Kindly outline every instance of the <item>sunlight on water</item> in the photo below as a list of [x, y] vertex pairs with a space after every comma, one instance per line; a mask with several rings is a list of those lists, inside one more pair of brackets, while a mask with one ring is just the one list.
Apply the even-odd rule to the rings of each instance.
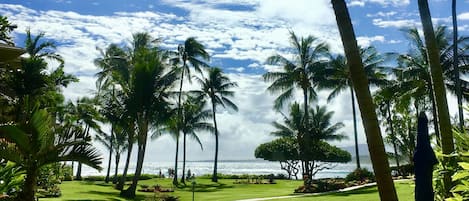
[[[218, 172], [224, 174], [232, 174], [236, 175], [247, 174], [259, 175], [263, 174], [286, 174], [286, 171], [282, 170], [279, 163], [275, 162], [252, 160], [246, 161], [218, 161]], [[338, 164], [332, 169], [322, 171], [316, 174], [315, 178], [327, 178], [344, 177], [349, 173], [354, 170], [356, 166], [355, 163], [348, 163], [344, 164]], [[189, 162], [186, 162], [186, 171], [190, 169], [192, 173], [198, 176], [212, 173], [213, 169], [213, 162], [209, 161], [193, 161]], [[169, 168], [174, 168], [174, 162], [149, 162], [144, 164], [143, 171], [144, 174], [159, 174], [159, 171], [167, 177]], [[84, 176], [95, 175], [105, 175], [106, 173], [105, 169], [100, 172], [84, 165], [82, 172]], [[130, 164], [129, 173], [134, 173], [135, 164]], [[178, 174], [182, 174], [182, 162], [180, 162], [178, 168]], [[371, 164], [362, 164], [362, 166], [370, 170], [371, 170]], [[123, 165], [120, 165], [118, 173], [121, 174], [123, 170]], [[113, 174], [114, 168], [112, 165], [111, 174]]]

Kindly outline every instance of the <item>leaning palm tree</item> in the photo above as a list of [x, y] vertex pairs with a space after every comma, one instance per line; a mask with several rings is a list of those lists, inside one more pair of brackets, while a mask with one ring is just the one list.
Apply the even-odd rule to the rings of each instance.
[[392, 179], [390, 170], [378, 121], [370, 90], [367, 76], [364, 70], [364, 66], [361, 60], [361, 56], [348, 10], [344, 0], [331, 0], [337, 23], [344, 48], [344, 50], [350, 69], [350, 74], [356, 94], [364, 126], [373, 167], [377, 182], [379, 194], [382, 201], [396, 201], [398, 200], [395, 188]]
[[213, 183], [218, 181], [217, 174], [218, 150], [219, 136], [216, 118], [217, 107], [221, 106], [224, 108], [228, 107], [238, 112], [238, 108], [229, 98], [234, 96], [234, 92], [230, 90], [238, 85], [234, 82], [231, 82], [229, 78], [223, 74], [220, 68], [215, 67], [208, 69], [208, 78], [196, 78], [197, 82], [201, 85], [201, 90], [196, 91], [192, 91], [196, 98], [200, 100], [207, 98], [211, 102], [211, 106], [213, 118], [214, 131], [215, 137], [215, 151], [214, 168], [212, 178]]
[[[418, 4], [425, 40], [425, 44], [428, 54], [428, 61], [430, 68], [430, 72], [432, 79], [433, 91], [433, 95], [435, 99], [437, 111], [437, 117], [440, 130], [442, 150], [443, 154], [451, 154], [454, 150], [454, 145], [452, 133], [452, 129], [446, 96], [446, 91], [443, 76], [443, 70], [440, 61], [440, 56], [437, 41], [434, 33], [432, 21], [427, 0], [418, 0]], [[444, 181], [443, 185], [445, 189], [444, 197], [450, 196], [451, 182], [451, 176], [449, 172], [444, 174]], [[444, 160], [443, 165], [445, 166], [449, 164], [449, 160]]]
[[134, 177], [132, 183], [128, 189], [121, 191], [122, 196], [131, 198], [135, 197], [135, 193], [139, 178], [142, 172], [143, 164], [147, 142], [147, 137], [152, 128], [158, 128], [169, 116], [169, 103], [168, 99], [169, 93], [177, 77], [174, 70], [169, 70], [164, 62], [166, 55], [160, 50], [147, 44], [138, 44], [138, 42], [148, 42], [151, 37], [146, 33], [134, 34], [135, 45], [132, 54], [132, 67], [128, 99], [126, 101], [126, 109], [127, 113], [135, 123], [137, 135], [137, 144], [138, 148], [137, 161]]
[[79, 161], [101, 171], [100, 163], [101, 159], [97, 152], [86, 138], [73, 138], [74, 132], [81, 132], [75, 128], [62, 125], [55, 125], [52, 118], [46, 111], [42, 110], [35, 110], [25, 123], [12, 124], [0, 126], [0, 158], [14, 162], [26, 172], [25, 182], [22, 190], [18, 196], [18, 200], [30, 201], [34, 201], [37, 183], [37, 178], [39, 173], [39, 169], [45, 165], [62, 161]]
[[[345, 57], [341, 55], [339, 55], [331, 59], [330, 64], [325, 68], [320, 70], [315, 79], [319, 89], [332, 89], [331, 93], [328, 97], [328, 101], [330, 101], [344, 91], [348, 90], [350, 91], [354, 131], [355, 153], [357, 168], [360, 168], [359, 152], [358, 147], [358, 139], [355, 104], [355, 94], [353, 88], [349, 67]], [[360, 53], [364, 67], [365, 72], [369, 80], [370, 84], [377, 86], [384, 84], [386, 75], [382, 73], [384, 58], [378, 53], [374, 47], [370, 46], [365, 48], [360, 48]]]

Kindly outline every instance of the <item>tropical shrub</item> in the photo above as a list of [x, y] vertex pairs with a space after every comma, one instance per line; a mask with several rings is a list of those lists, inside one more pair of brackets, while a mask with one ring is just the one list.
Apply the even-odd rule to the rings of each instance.
[[24, 176], [24, 171], [21, 171], [20, 168], [13, 163], [11, 162], [7, 162], [7, 163], [0, 165], [0, 194], [5, 194], [14, 197], [20, 188], [23, 182]]
[[357, 168], [346, 176], [345, 180], [349, 182], [352, 181], [357, 181], [361, 182], [370, 181], [374, 181], [375, 179], [374, 174], [366, 169], [367, 168]]

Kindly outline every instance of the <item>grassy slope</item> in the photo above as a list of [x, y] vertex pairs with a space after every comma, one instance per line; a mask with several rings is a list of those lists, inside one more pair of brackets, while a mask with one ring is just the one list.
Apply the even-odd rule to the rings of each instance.
[[[197, 179], [195, 198], [196, 200], [213, 201], [234, 200], [252, 198], [291, 195], [293, 190], [301, 184], [301, 181], [293, 181], [279, 180], [277, 184], [272, 185], [266, 184], [261, 185], [247, 184], [233, 184], [233, 180], [222, 180], [218, 183], [213, 183], [208, 179]], [[72, 200], [126, 200], [119, 197], [119, 191], [113, 189], [111, 185], [100, 182], [93, 183], [89, 182], [84, 182], [75, 181], [71, 182], [65, 182], [60, 186], [63, 194], [60, 198], [39, 199], [45, 201]], [[378, 200], [378, 196], [376, 187], [372, 187], [351, 192], [309, 197], [297, 198], [295, 200], [335, 201], [352, 200]], [[396, 185], [400, 200], [413, 200], [413, 190], [412, 183], [399, 183]], [[177, 188], [175, 193], [169, 194], [179, 196], [181, 201], [192, 200], [191, 185], [185, 187]], [[153, 185], [158, 184], [165, 188], [172, 187], [170, 179], [153, 179], [139, 182], [141, 184]], [[146, 197], [151, 198], [154, 193], [146, 193], [138, 192], [136, 200], [144, 200]]]

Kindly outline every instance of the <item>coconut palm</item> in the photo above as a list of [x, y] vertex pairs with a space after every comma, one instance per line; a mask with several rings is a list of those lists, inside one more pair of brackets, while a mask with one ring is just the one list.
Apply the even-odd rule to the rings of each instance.
[[[428, 55], [428, 61], [430, 68], [430, 72], [432, 79], [433, 91], [433, 95], [435, 99], [437, 111], [437, 117], [440, 130], [442, 150], [443, 154], [451, 154], [454, 150], [454, 145], [452, 133], [452, 129], [446, 96], [446, 91], [443, 76], [443, 69], [440, 63], [440, 55], [437, 42], [433, 28], [432, 20], [428, 6], [428, 2], [425, 0], [418, 0], [419, 11], [425, 38], [425, 44]], [[450, 173], [444, 173], [444, 179], [445, 197], [450, 195], [449, 191], [451, 188], [451, 177]], [[449, 161], [443, 161], [445, 166]]]
[[[277, 129], [270, 134], [275, 136], [293, 138], [299, 146], [298, 154], [301, 156], [305, 156], [302, 160], [302, 169], [303, 175], [308, 175], [308, 179], [312, 179], [313, 169], [308, 158], [313, 154], [310, 147], [314, 146], [317, 141], [341, 140], [347, 137], [338, 131], [345, 126], [341, 123], [332, 124], [331, 119], [334, 113], [329, 111], [324, 107], [317, 106], [308, 110], [309, 115], [305, 113], [297, 102], [291, 104], [289, 116], [284, 116], [283, 123], [273, 122], [273, 126]], [[308, 135], [308, 138], [303, 135]]]
[[[80, 98], [82, 99], [77, 100], [77, 103], [75, 109], [75, 114], [77, 117], [77, 123], [82, 126], [84, 127], [84, 129], [81, 137], [84, 138], [91, 138], [90, 134], [90, 130], [92, 129], [96, 131], [97, 133], [101, 133], [102, 132], [100, 127], [98, 123], [99, 119], [101, 119], [100, 115], [96, 109], [95, 106], [96, 100], [91, 98], [85, 97]], [[82, 164], [83, 163], [79, 162], [77, 168], [76, 177], [74, 177], [78, 180], [82, 180], [81, 172], [82, 168]]]
[[367, 76], [364, 70], [364, 66], [361, 60], [361, 56], [348, 10], [344, 0], [331, 0], [337, 23], [344, 48], [344, 50], [350, 69], [350, 74], [356, 94], [364, 126], [373, 167], [377, 182], [379, 194], [382, 201], [396, 201], [398, 200], [395, 188], [393, 183], [389, 166], [377, 117], [371, 94], [369, 88], [369, 84]]
[[0, 158], [14, 162], [27, 172], [24, 185], [22, 190], [18, 196], [19, 200], [31, 201], [35, 200], [35, 195], [39, 170], [42, 166], [61, 161], [78, 161], [88, 165], [96, 169], [101, 170], [100, 164], [102, 159], [86, 138], [73, 138], [73, 133], [78, 131], [71, 128], [61, 127], [54, 124], [53, 119], [45, 110], [41, 109], [34, 111], [25, 123], [20, 123], [0, 126], [0, 141], [1, 147]]
[[182, 123], [180, 124], [180, 128], [183, 134], [183, 163], [181, 183], [185, 183], [185, 173], [186, 151], [186, 138], [188, 135], [195, 140], [199, 144], [202, 150], [203, 148], [202, 144], [196, 132], [205, 131], [213, 132], [214, 130], [212, 123], [207, 123], [206, 120], [213, 117], [212, 111], [204, 109], [205, 101], [196, 100], [194, 97], [189, 96], [186, 101], [182, 105]]
[[266, 63], [272, 65], [281, 65], [283, 69], [278, 72], [268, 72], [263, 75], [264, 80], [273, 83], [266, 89], [272, 93], [282, 93], [275, 99], [274, 108], [277, 109], [281, 109], [284, 104], [291, 98], [292, 98], [296, 89], [298, 88], [302, 90], [305, 108], [305, 112], [308, 107], [308, 103], [316, 99], [316, 93], [313, 87], [312, 81], [316, 71], [318, 69], [326, 64], [325, 59], [328, 55], [329, 49], [327, 43], [320, 43], [315, 46], [313, 45], [318, 42], [318, 39], [312, 36], [309, 36], [305, 38], [298, 38], [294, 32], [290, 31], [290, 41], [292, 49], [292, 53], [294, 56], [293, 60], [289, 60], [283, 56], [279, 54], [272, 56], [267, 59]]
[[168, 110], [169, 103], [168, 101], [169, 91], [173, 86], [173, 84], [177, 77], [174, 70], [169, 70], [164, 62], [166, 58], [164, 53], [156, 47], [152, 47], [148, 42], [153, 41], [147, 33], [134, 34], [134, 48], [131, 55], [132, 61], [132, 68], [130, 80], [129, 94], [125, 104], [129, 115], [135, 123], [137, 138], [138, 152], [135, 173], [132, 183], [128, 189], [121, 191], [121, 196], [135, 198], [135, 193], [139, 178], [141, 174], [144, 159], [148, 133], [153, 128], [158, 128], [169, 117]]
[[[328, 97], [328, 101], [330, 101], [344, 91], [348, 90], [350, 91], [353, 120], [354, 129], [355, 151], [357, 168], [360, 168], [360, 164], [358, 146], [358, 138], [356, 117], [355, 104], [355, 96], [349, 69], [345, 56], [339, 55], [334, 58], [332, 58], [329, 65], [318, 73], [315, 79], [317, 81], [319, 89], [332, 89], [331, 93]], [[370, 46], [365, 48], [360, 48], [360, 53], [364, 67], [365, 72], [371, 85], [378, 86], [383, 85], [386, 81], [385, 79], [386, 75], [381, 72], [384, 68], [382, 65], [385, 59], [378, 53], [374, 47]]]
[[[117, 183], [118, 177], [117, 177], [120, 158], [121, 154], [126, 151], [129, 146], [127, 142], [129, 141], [127, 139], [128, 135], [125, 129], [115, 124], [111, 126], [111, 135], [98, 135], [96, 136], [96, 140], [105, 146], [105, 148], [109, 149], [110, 151], [115, 153], [114, 158], [115, 156], [115, 168], [114, 175], [112, 181], [115, 185]], [[108, 169], [108, 173], [106, 174], [109, 174], [110, 164], [109, 164]], [[111, 158], [111, 154], [108, 156]], [[109, 177], [107, 180], [109, 181]], [[111, 159], [108, 160], [111, 161]]]
[[31, 58], [45, 58], [55, 60], [63, 64], [64, 62], [62, 57], [53, 51], [56, 47], [55, 43], [48, 41], [41, 43], [40, 42], [41, 38], [45, 37], [45, 33], [41, 32], [37, 36], [33, 38], [31, 34], [30, 29], [27, 29], [26, 32], [25, 49]]
[[[202, 68], [209, 66], [204, 62], [209, 60], [210, 58], [209, 54], [206, 51], [204, 46], [200, 43], [193, 37], [188, 37], [184, 42], [184, 44], [180, 44], [174, 58], [171, 59], [171, 63], [180, 71], [180, 81], [177, 106], [178, 110], [179, 121], [183, 121], [182, 118], [183, 115], [181, 105], [182, 92], [184, 77], [191, 81], [191, 68], [193, 68], [200, 73], [202, 73]], [[177, 169], [176, 169], [174, 177], [173, 183], [177, 183]], [[181, 128], [179, 128], [177, 132], [180, 132]], [[184, 181], [184, 176], [183, 176], [181, 181]], [[184, 142], [184, 150], [185, 148], [185, 140]], [[184, 175], [184, 170], [182, 174]], [[176, 147], [178, 148], [178, 144]], [[175, 151], [178, 152], [178, 150]]]
[[217, 107], [221, 106], [224, 108], [230, 108], [238, 112], [238, 108], [229, 98], [234, 96], [234, 92], [230, 90], [234, 87], [238, 87], [235, 82], [231, 82], [229, 78], [225, 75], [223, 73], [221, 69], [217, 67], [213, 67], [208, 70], [208, 78], [196, 78], [197, 82], [201, 85], [201, 89], [197, 91], [192, 91], [196, 98], [200, 100], [206, 99], [210, 100], [213, 118], [214, 131], [215, 137], [215, 151], [214, 168], [212, 178], [213, 183], [218, 181], [217, 174], [218, 151], [219, 135], [216, 118]]

